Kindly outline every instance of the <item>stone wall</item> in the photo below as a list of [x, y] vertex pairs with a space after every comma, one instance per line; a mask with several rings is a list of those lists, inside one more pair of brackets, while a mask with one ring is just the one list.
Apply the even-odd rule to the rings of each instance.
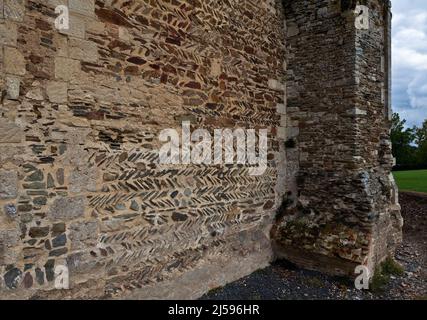
[[[243, 276], [268, 264], [272, 257], [269, 232], [283, 188], [284, 178], [283, 162], [285, 130], [281, 115], [285, 110], [283, 79], [285, 75], [284, 17], [280, 1], [154, 0], [0, 0], [0, 83], [2, 91], [0, 117], [0, 297], [38, 298], [71, 297], [195, 298], [207, 291]], [[191, 121], [193, 128], [269, 128], [268, 170], [261, 176], [249, 176], [247, 166], [207, 166], [203, 165], [167, 166], [158, 164], [159, 132], [166, 128], [180, 128], [183, 120]], [[59, 31], [54, 26], [57, 5], [67, 5], [70, 12], [70, 30]], [[55, 290], [55, 269], [64, 264], [70, 271], [70, 290]]]
[[[334, 0], [273, 0], [255, 1], [227, 0], [0, 0], [0, 298], [193, 298], [265, 266], [276, 257], [285, 258], [301, 266], [334, 274], [353, 274], [355, 266], [363, 264], [372, 268], [391, 252], [400, 238], [401, 218], [394, 183], [390, 174], [392, 163], [389, 140], [390, 92], [390, 17], [388, 0], [360, 1], [369, 8], [370, 26], [367, 30], [355, 28], [355, 7], [359, 1]], [[160, 133], [165, 128], [181, 130], [182, 122], [191, 122], [191, 129], [268, 129], [268, 167], [263, 175], [250, 175], [250, 165], [165, 165], [159, 163]], [[70, 14], [70, 28], [62, 31], [55, 27], [57, 5], [66, 5]], [[70, 290], [57, 290], [57, 282], [62, 265], [70, 272]]]
[[[288, 122], [292, 149], [287, 154], [292, 165], [294, 182], [290, 183], [280, 222], [274, 232], [278, 255], [288, 259], [303, 267], [341, 275], [353, 275], [356, 265], [366, 265], [372, 270], [376, 264], [392, 253], [401, 236], [401, 219], [394, 181], [390, 173], [393, 161], [389, 139], [389, 69], [390, 45], [389, 38], [390, 20], [389, 1], [323, 1], [285, 1], [288, 56]], [[356, 28], [356, 4], [365, 4], [369, 13], [369, 28]]]

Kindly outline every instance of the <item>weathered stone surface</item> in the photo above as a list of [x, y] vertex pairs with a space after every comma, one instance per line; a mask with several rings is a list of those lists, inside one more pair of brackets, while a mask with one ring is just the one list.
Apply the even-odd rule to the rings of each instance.
[[61, 234], [52, 240], [52, 243], [53, 247], [58, 247], [65, 246], [65, 245], [67, 241], [67, 236], [65, 234]]
[[3, 0], [4, 4], [4, 18], [17, 21], [22, 21], [24, 17], [25, 13], [25, 0]]
[[21, 281], [22, 277], [22, 271], [17, 268], [12, 268], [4, 274], [4, 279], [6, 286], [10, 289], [16, 289], [19, 285]]
[[12, 219], [15, 219], [17, 215], [17, 209], [15, 205], [13, 204], [8, 204], [4, 206], [4, 211], [7, 216]]
[[96, 168], [92, 167], [82, 166], [84, 167], [77, 168], [71, 171], [68, 179], [69, 183], [69, 188], [70, 192], [76, 193], [87, 192], [92, 192], [96, 191], [96, 185], [97, 173]]
[[78, 13], [84, 15], [93, 16], [95, 11], [95, 0], [69, 0], [69, 5], [70, 11]]
[[15, 75], [25, 75], [26, 71], [26, 63], [25, 59], [23, 55], [18, 49], [10, 47], [5, 47], [4, 50], [4, 71], [7, 73]]
[[17, 25], [9, 21], [7, 21], [3, 23], [0, 23], [0, 45], [16, 46], [18, 33], [17, 32]]
[[0, 118], [0, 144], [7, 144], [20, 143], [22, 140], [23, 136], [23, 132], [19, 126], [18, 126], [14, 123], [6, 119], [2, 118]]
[[53, 81], [49, 81], [46, 86], [46, 92], [50, 102], [57, 103], [66, 103], [68, 99], [68, 86], [66, 82]]
[[12, 248], [18, 244], [19, 240], [19, 232], [16, 230], [3, 230], [1, 231], [0, 232], [0, 242], [7, 248]]
[[24, 277], [23, 282], [24, 283], [24, 287], [27, 289], [31, 288], [33, 285], [33, 278], [30, 272], [27, 272]]
[[36, 276], [36, 280], [38, 284], [39, 285], [43, 286], [45, 282], [44, 277], [44, 273], [40, 268], [36, 268], [35, 271]]
[[6, 84], [7, 98], [12, 100], [16, 100], [19, 98], [20, 92], [20, 79], [16, 77], [12, 77], [8, 76], [6, 79]]
[[77, 77], [80, 71], [80, 61], [72, 59], [60, 57], [55, 58], [55, 78], [62, 80], [67, 81], [74, 79]]
[[53, 259], [49, 259], [45, 264], [44, 266], [45, 270], [46, 279], [49, 283], [50, 282], [54, 281], [55, 277], [54, 269], [55, 267], [55, 260]]
[[[386, 112], [387, 108], [386, 101], [379, 95], [388, 72], [380, 72], [381, 57], [389, 56], [388, 38], [390, 23], [383, 13], [389, 11], [389, 1], [371, 1], [367, 3], [375, 23], [367, 30], [355, 29], [352, 2], [346, 3], [351, 6], [347, 8], [332, 5], [332, 1], [324, 0], [314, 4], [319, 15], [313, 15], [304, 1], [290, 1], [285, 4], [288, 42], [288, 93], [287, 102], [292, 108], [287, 109], [286, 136], [293, 139], [297, 148], [287, 152], [287, 161], [293, 176], [287, 185], [290, 197], [284, 201], [281, 220], [273, 231], [278, 255], [291, 261], [304, 268], [314, 269], [333, 274], [352, 276], [357, 265], [366, 265], [373, 271], [376, 265], [394, 250], [400, 229], [397, 217], [393, 214], [392, 187], [387, 178], [392, 167], [390, 146], [379, 143], [381, 137], [388, 137], [389, 129]], [[326, 36], [328, 43], [340, 44], [333, 47], [335, 54], [344, 58], [338, 60], [331, 56], [331, 48], [325, 45]], [[335, 30], [321, 38], [311, 36], [320, 33], [324, 30]], [[290, 165], [295, 159], [299, 159], [296, 166]], [[355, 74], [358, 80], [345, 76]], [[367, 114], [379, 116], [367, 119]], [[306, 94], [306, 88], [310, 88], [310, 95]], [[277, 87], [271, 82], [270, 88]], [[278, 136], [284, 135], [278, 130]], [[379, 148], [382, 154], [378, 158]], [[373, 83], [372, 78], [379, 79]]]
[[71, 58], [87, 62], [96, 63], [98, 60], [98, 49], [97, 44], [93, 42], [80, 39], [72, 38], [69, 42], [69, 54]]
[[71, 243], [71, 247], [74, 249], [81, 249], [93, 247], [97, 244], [98, 230], [98, 223], [95, 221], [90, 221], [92, 222], [75, 223], [70, 226], [70, 232], [69, 236]]
[[55, 200], [49, 209], [48, 216], [50, 220], [60, 220], [67, 221], [78, 218], [84, 216], [86, 200], [85, 197], [62, 197], [64, 198], [59, 198]]
[[0, 199], [13, 199], [17, 197], [18, 191], [18, 176], [16, 171], [2, 170], [0, 170]]
[[86, 32], [85, 25], [85, 20], [81, 17], [71, 13], [69, 17], [69, 28], [68, 30], [64, 29], [59, 30], [60, 33], [73, 37], [84, 39], [85, 37]]
[[29, 231], [29, 236], [33, 238], [39, 238], [46, 237], [49, 233], [49, 227], [32, 227]]
[[52, 226], [52, 236], [56, 236], [61, 234], [65, 232], [66, 231], [66, 227], [65, 223], [57, 223]]

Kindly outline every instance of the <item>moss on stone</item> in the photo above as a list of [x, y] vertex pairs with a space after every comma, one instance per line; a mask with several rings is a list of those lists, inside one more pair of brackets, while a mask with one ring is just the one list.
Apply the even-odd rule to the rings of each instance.
[[371, 285], [370, 287], [373, 292], [380, 292], [384, 291], [385, 287], [389, 284], [391, 276], [403, 276], [404, 272], [403, 267], [396, 262], [392, 257], [388, 257], [385, 261], [380, 264], [375, 270], [374, 276], [371, 281]]
[[383, 273], [389, 275], [399, 276], [403, 276], [404, 272], [404, 268], [393, 259], [394, 258], [388, 257], [381, 265]]

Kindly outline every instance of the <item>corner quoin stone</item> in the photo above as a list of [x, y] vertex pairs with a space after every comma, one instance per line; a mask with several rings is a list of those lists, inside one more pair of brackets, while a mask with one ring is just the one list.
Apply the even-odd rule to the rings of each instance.
[[5, 72], [10, 74], [17, 75], [25, 75], [26, 71], [26, 63], [25, 59], [23, 55], [18, 49], [10, 47], [5, 47], [4, 50], [4, 68]]

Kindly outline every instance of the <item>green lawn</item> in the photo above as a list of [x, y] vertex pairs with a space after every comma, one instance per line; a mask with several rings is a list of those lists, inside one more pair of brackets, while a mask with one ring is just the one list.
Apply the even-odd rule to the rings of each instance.
[[398, 171], [393, 173], [400, 191], [413, 191], [427, 193], [427, 170], [417, 170], [415, 171]]

